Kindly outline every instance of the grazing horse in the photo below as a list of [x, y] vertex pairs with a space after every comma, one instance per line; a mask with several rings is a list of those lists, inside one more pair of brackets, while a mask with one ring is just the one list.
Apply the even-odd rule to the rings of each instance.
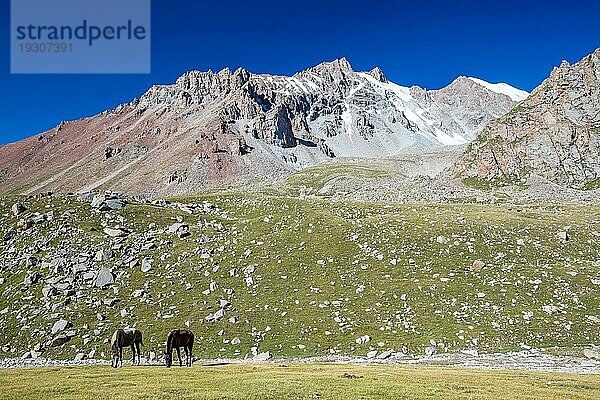
[[140, 357], [141, 353], [140, 348], [140, 344], [143, 345], [142, 334], [138, 329], [131, 329], [125, 330], [121, 329], [117, 329], [112, 336], [111, 341], [112, 352], [113, 356], [111, 364], [112, 368], [117, 368], [120, 362], [122, 367], [123, 361], [123, 347], [130, 347], [133, 355], [132, 365], [135, 365], [136, 359], [136, 350], [137, 352], [137, 364], [140, 365]]
[[175, 329], [169, 333], [166, 344], [165, 361], [167, 368], [171, 367], [172, 363], [172, 351], [174, 347], [177, 351], [178, 358], [181, 368], [182, 364], [180, 349], [183, 346], [186, 356], [186, 366], [191, 367], [192, 365], [192, 349], [194, 341], [194, 335], [189, 329]]

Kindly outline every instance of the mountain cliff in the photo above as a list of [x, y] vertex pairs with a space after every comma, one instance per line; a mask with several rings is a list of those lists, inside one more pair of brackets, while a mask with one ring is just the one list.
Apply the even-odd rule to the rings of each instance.
[[598, 187], [600, 173], [600, 48], [572, 66], [565, 61], [553, 70], [549, 77], [526, 99], [504, 116], [490, 123], [472, 143], [455, 165], [454, 172], [462, 178], [479, 180], [485, 183], [500, 184], [524, 183], [534, 180], [542, 180], [569, 187], [592, 189]]

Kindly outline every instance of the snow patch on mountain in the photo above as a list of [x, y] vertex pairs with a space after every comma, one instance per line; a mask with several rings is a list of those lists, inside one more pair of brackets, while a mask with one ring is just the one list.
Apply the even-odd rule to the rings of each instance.
[[471, 77], [467, 78], [493, 92], [506, 95], [510, 97], [514, 101], [518, 102], [522, 101], [528, 97], [529, 93], [523, 90], [518, 89], [512, 86], [505, 83], [490, 83], [486, 81], [477, 78]]

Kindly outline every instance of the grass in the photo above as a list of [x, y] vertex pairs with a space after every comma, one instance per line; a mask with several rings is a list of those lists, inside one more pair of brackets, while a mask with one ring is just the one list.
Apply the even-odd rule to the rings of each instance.
[[[369, 350], [404, 350], [410, 354], [422, 354], [434, 339], [440, 352], [474, 349], [484, 352], [514, 350], [526, 346], [571, 348], [580, 356], [582, 347], [600, 343], [600, 329], [591, 317], [599, 318], [598, 267], [600, 206], [490, 205], [381, 205], [255, 195], [215, 194], [179, 199], [191, 203], [212, 202], [221, 212], [188, 214], [176, 209], [134, 203], [117, 212], [100, 213], [71, 197], [5, 197], [0, 200], [0, 232], [16, 224], [9, 207], [16, 201], [23, 201], [30, 213], [54, 210], [55, 220], [37, 224], [10, 242], [0, 242], [3, 283], [0, 288], [0, 335], [1, 355], [14, 357], [51, 338], [50, 328], [59, 317], [71, 321], [78, 335], [62, 347], [45, 349], [44, 357], [72, 359], [78, 352], [98, 351], [96, 357], [105, 358], [109, 350], [105, 342], [117, 327], [136, 326], [144, 332], [145, 356], [150, 350], [160, 354], [167, 331], [189, 323], [198, 340], [194, 353], [202, 358], [247, 357], [255, 346], [278, 357], [338, 354], [364, 356]], [[24, 259], [31, 254], [46, 263], [60, 253], [75, 264], [80, 254], [114, 247], [115, 259], [90, 263], [93, 270], [105, 265], [118, 275], [114, 286], [103, 290], [87, 282], [78, 283], [82, 298], [66, 293], [45, 299], [40, 295], [44, 282], [27, 288], [22, 281], [29, 272], [38, 271], [44, 279], [52, 275], [43, 262], [27, 268]], [[109, 225], [122, 224], [133, 233], [118, 243], [101, 234], [103, 220]], [[180, 216], [190, 224], [192, 236], [182, 239], [162, 231]], [[209, 323], [204, 317], [218, 310], [221, 298], [232, 302], [223, 320]], [[146, 257], [154, 259], [152, 271], [145, 273], [125, 262], [131, 258], [140, 261]], [[570, 226], [571, 241], [560, 243], [555, 233]], [[470, 271], [470, 264], [480, 258], [489, 266], [480, 272]], [[246, 283], [244, 267], [256, 266], [251, 285]], [[149, 235], [155, 238], [157, 249], [140, 249]], [[122, 301], [110, 308], [102, 300], [116, 296]], [[363, 335], [371, 335], [372, 341], [359, 345], [354, 340]], [[560, 310], [550, 314], [542, 309], [551, 304]], [[32, 339], [26, 342], [16, 339], [24, 333]], [[148, 234], [150, 222], [159, 227]], [[231, 339], [238, 337], [241, 344], [231, 345]], [[213, 281], [217, 287], [205, 295]], [[211, 222], [223, 224], [224, 229], [218, 229]], [[134, 295], [142, 289], [148, 296]], [[60, 229], [74, 227], [70, 234]], [[98, 322], [98, 312], [106, 318]], [[63, 214], [71, 208], [75, 214]]]
[[348, 180], [373, 180], [390, 176], [390, 172], [373, 167], [362, 165], [341, 162], [337, 160], [324, 163], [308, 168], [304, 169], [289, 176], [281, 183], [274, 185], [270, 188], [272, 192], [279, 194], [285, 194], [295, 196], [301, 193], [308, 194], [316, 194], [318, 193], [326, 195], [327, 186], [335, 181]]
[[582, 399], [598, 399], [600, 395], [600, 375], [578, 375], [517, 371], [491, 371], [382, 365], [298, 364], [241, 364], [237, 365], [195, 366], [190, 369], [155, 367], [127, 367], [117, 370], [107, 367], [66, 367], [8, 370], [0, 370], [0, 399], [54, 399], [58, 400], [101, 399], [127, 400], [138, 399], [319, 399], [503, 399]]
[[600, 178], [597, 178], [597, 179], [587, 182], [584, 187], [586, 191], [587, 190], [595, 190], [600, 188]]

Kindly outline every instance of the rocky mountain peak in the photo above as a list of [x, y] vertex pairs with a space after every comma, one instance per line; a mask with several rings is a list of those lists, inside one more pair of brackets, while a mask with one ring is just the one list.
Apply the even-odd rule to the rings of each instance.
[[378, 67], [376, 67], [374, 68], [368, 72], [369, 74], [379, 81], [384, 83], [387, 82], [387, 79], [385, 75], [382, 70]]
[[579, 188], [597, 186], [600, 175], [600, 54], [597, 50], [573, 65], [565, 62], [553, 70], [550, 76], [523, 101], [503, 117], [489, 124], [472, 144], [455, 166], [456, 174], [464, 178], [478, 179], [501, 184], [520, 183], [539, 178], [559, 184]]
[[[345, 57], [320, 64], [291, 76], [254, 74], [240, 67], [232, 73], [228, 67], [216, 72], [187, 71], [174, 84], [152, 86], [140, 99], [120, 108], [74, 123], [66, 124], [60, 131], [41, 135], [43, 139], [0, 148], [0, 172], [16, 158], [19, 173], [0, 175], [0, 181], [8, 188], [48, 171], [66, 171], [61, 179], [46, 179], [38, 186], [47, 190], [90, 190], [110, 181], [113, 189], [138, 193], [166, 194], [184, 193], [241, 179], [268, 180], [311, 165], [330, 157], [384, 157], [398, 154], [407, 149], [425, 149], [466, 143], [478, 133], [486, 122], [507, 112], [514, 104], [513, 100], [463, 79], [445, 90], [431, 91], [416, 87], [410, 88], [389, 82], [379, 67], [367, 72], [356, 72]], [[68, 169], [84, 159], [87, 167]], [[129, 171], [127, 175], [119, 174], [120, 169]], [[58, 151], [65, 157], [53, 157]]]

